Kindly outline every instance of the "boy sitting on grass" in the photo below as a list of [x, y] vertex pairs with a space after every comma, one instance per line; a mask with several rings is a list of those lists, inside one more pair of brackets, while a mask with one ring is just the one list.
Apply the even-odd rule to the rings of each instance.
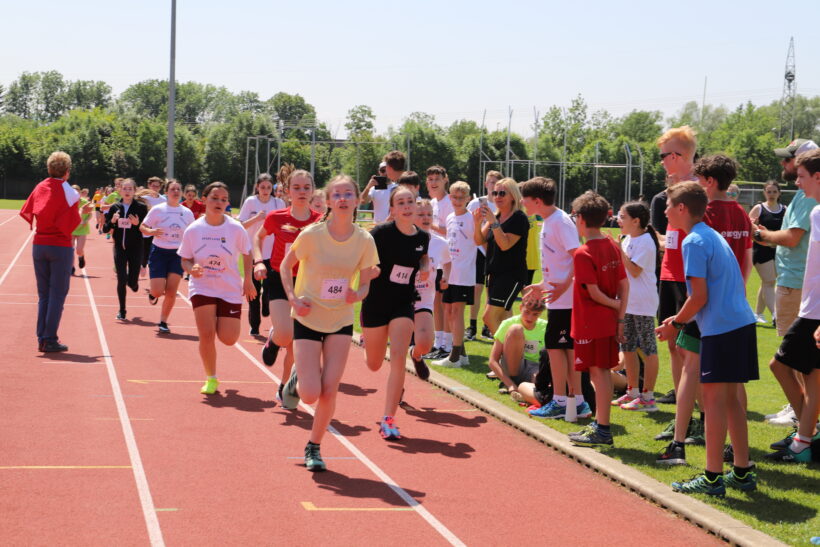
[[624, 321], [629, 290], [629, 285], [618, 244], [600, 231], [606, 221], [610, 206], [606, 199], [594, 192], [588, 191], [572, 201], [572, 209], [577, 214], [576, 223], [578, 233], [586, 242], [574, 252], [573, 263], [575, 275], [573, 290], [573, 309], [571, 323], [571, 336], [574, 341], [575, 357], [575, 370], [588, 373], [595, 389], [596, 411], [596, 420], [582, 431], [568, 435], [572, 443], [583, 446], [614, 445], [610, 428], [610, 403], [613, 393], [610, 369], [619, 366], [618, 344], [624, 342]]
[[530, 403], [537, 403], [534, 393], [534, 378], [539, 369], [540, 352], [543, 347], [547, 321], [539, 317], [546, 307], [542, 299], [533, 299], [522, 303], [520, 314], [504, 320], [499, 326], [494, 336], [494, 343], [489, 356], [489, 367], [506, 387], [506, 390], [515, 401], [526, 401]]
[[[668, 340], [678, 336], [681, 329], [692, 320], [696, 321], [701, 335], [700, 350], [700, 376], [706, 421], [706, 468], [704, 473], [684, 482], [672, 482], [672, 489], [677, 492], [723, 496], [727, 486], [750, 492], [756, 488], [756, 475], [749, 461], [748, 430], [744, 405], [740, 399], [738, 385], [758, 378], [755, 317], [745, 297], [744, 283], [738, 262], [726, 240], [703, 222], [708, 200], [705, 190], [696, 182], [682, 182], [668, 190], [666, 213], [669, 221], [687, 234], [682, 245], [683, 260], [688, 296], [683, 306], [677, 314], [668, 318], [656, 329], [659, 339]], [[734, 450], [733, 468], [723, 476], [723, 450], [728, 428]]]

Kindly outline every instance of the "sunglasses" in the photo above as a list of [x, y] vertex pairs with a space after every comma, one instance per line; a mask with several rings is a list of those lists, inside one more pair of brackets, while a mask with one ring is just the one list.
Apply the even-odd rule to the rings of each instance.
[[662, 160], [666, 158], [667, 156], [672, 155], [681, 156], [681, 154], [676, 152], [667, 152], [665, 153], [661, 153], [660, 155], [660, 159]]
[[496, 191], [495, 190], [491, 192], [491, 195], [494, 197], [504, 197], [508, 194], [507, 193], [505, 190], [500, 190]]

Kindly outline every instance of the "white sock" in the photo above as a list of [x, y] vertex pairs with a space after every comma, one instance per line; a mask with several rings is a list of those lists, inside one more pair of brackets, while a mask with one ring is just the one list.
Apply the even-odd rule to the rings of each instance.
[[561, 396], [555, 395], [554, 398], [558, 405], [562, 407], [566, 407], [567, 405], [567, 396]]
[[434, 347], [440, 348], [442, 345], [444, 332], [442, 331], [435, 331], [434, 340]]
[[584, 396], [582, 395], [575, 395], [575, 402], [576, 406], [583, 404], [585, 401]]
[[453, 343], [453, 338], [451, 332], [444, 332], [443, 335], [442, 346], [444, 350], [449, 352], [452, 351]]
[[790, 445], [790, 450], [795, 453], [799, 453], [806, 449], [810, 448], [811, 442], [811, 438], [803, 436], [798, 434], [794, 436]]
[[654, 400], [654, 392], [652, 391], [645, 391], [641, 393], [641, 399], [646, 402]]
[[627, 395], [631, 398], [633, 399], [638, 397], [639, 395], [639, 388], [635, 387], [637, 388], [629, 388], [627, 391]]
[[217, 379], [217, 376], [213, 375], [215, 376], [207, 376], [207, 379]]

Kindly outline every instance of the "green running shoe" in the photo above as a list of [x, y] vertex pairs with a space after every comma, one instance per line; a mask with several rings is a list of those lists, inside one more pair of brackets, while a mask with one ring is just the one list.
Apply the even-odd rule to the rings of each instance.
[[754, 466], [742, 476], [737, 475], [733, 469], [723, 475], [723, 481], [725, 486], [747, 492], [755, 490], [757, 485], [757, 477]]
[[709, 481], [704, 473], [696, 476], [685, 482], [674, 482], [671, 484], [673, 491], [689, 494], [698, 493], [704, 493], [708, 495], [720, 497], [725, 497], [726, 488], [722, 476], [718, 476], [714, 481]]
[[203, 394], [214, 394], [218, 388], [219, 382], [217, 378], [207, 378], [206, 383], [202, 387], [200, 392]]
[[320, 454], [320, 445], [314, 444], [309, 442], [305, 447], [305, 466], [310, 471], [326, 471], [326, 466]]

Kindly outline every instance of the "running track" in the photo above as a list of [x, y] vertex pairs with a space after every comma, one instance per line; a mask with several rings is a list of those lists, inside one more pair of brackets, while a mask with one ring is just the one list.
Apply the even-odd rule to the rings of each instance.
[[5, 351], [0, 366], [0, 486], [0, 526], [4, 544], [147, 545], [301, 544], [348, 545], [370, 542], [382, 545], [607, 544], [631, 539], [650, 544], [683, 545], [720, 543], [717, 539], [409, 374], [405, 399], [419, 411], [399, 411], [397, 422], [406, 438], [388, 444], [377, 435], [387, 367], [374, 374], [365, 368], [362, 350], [353, 346], [339, 396], [333, 434], [325, 437], [322, 451], [330, 470], [312, 475], [301, 464], [311, 420], [304, 406], [294, 412], [281, 410], [273, 401], [282, 362], [269, 370], [256, 360], [262, 343], [243, 334], [237, 347], [219, 347], [220, 392], [210, 398], [197, 393], [204, 377], [198, 357], [193, 315], [185, 300], [180, 298], [169, 322], [174, 334], [162, 338], [154, 333], [160, 307], [150, 307], [143, 293], [129, 294], [128, 322], [118, 322], [110, 243], [99, 235], [88, 238], [86, 277], [73, 278], [59, 334], [71, 351], [47, 355], [35, 353], [36, 294], [27, 224], [9, 211], [0, 211], [0, 328]]

